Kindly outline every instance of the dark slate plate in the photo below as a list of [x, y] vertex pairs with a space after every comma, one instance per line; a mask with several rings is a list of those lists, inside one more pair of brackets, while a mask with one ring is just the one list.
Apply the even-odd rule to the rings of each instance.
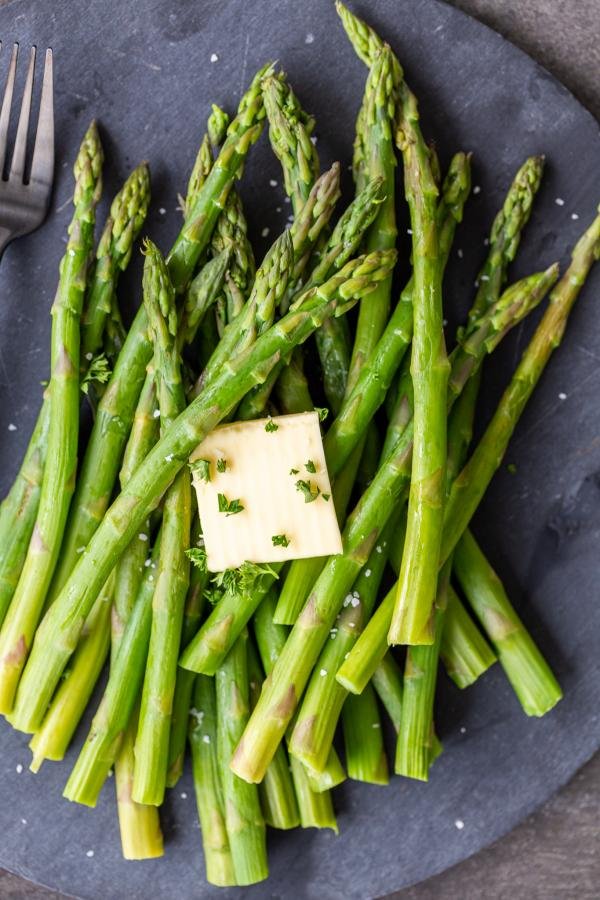
[[[557, 670], [565, 690], [565, 701], [541, 722], [525, 718], [497, 666], [470, 692], [460, 693], [442, 677], [437, 724], [446, 748], [427, 785], [395, 779], [387, 789], [347, 784], [336, 793], [341, 835], [312, 832], [270, 835], [271, 879], [265, 886], [226, 892], [206, 887], [189, 773], [168, 799], [165, 820], [167, 857], [159, 862], [127, 863], [121, 860], [111, 783], [106, 787], [96, 812], [66, 803], [60, 794], [75, 753], [62, 765], [47, 763], [40, 777], [28, 774], [27, 738], [0, 727], [0, 865], [46, 885], [83, 898], [183, 898], [227, 896], [315, 898], [322, 900], [374, 897], [425, 878], [467, 857], [510, 829], [561, 786], [600, 746], [596, 708], [599, 689], [597, 551], [600, 528], [600, 428], [598, 423], [600, 275], [597, 270], [584, 294], [566, 337], [525, 414], [508, 453], [518, 472], [498, 474], [476, 521], [477, 530], [530, 628]], [[50, 4], [15, 0], [0, 10], [0, 35], [6, 46], [16, 39], [54, 47], [56, 63], [57, 180], [52, 212], [44, 228], [9, 248], [0, 267], [0, 380], [1, 488], [9, 486], [38, 408], [41, 380], [47, 376], [49, 313], [68, 216], [73, 151], [92, 116], [99, 117], [107, 150], [107, 195], [138, 159], [150, 158], [155, 198], [148, 231], [166, 249], [178, 228], [176, 194], [183, 189], [211, 100], [233, 107], [255, 69], [271, 56], [279, 59], [316, 119], [322, 162], [349, 161], [353, 124], [366, 73], [350, 49], [329, 0], [164, 2], [143, 0], [130, 4], [100, 0], [55, 0]], [[421, 99], [426, 131], [434, 136], [444, 164], [457, 148], [474, 150], [474, 183], [482, 188], [472, 199], [456, 245], [465, 251], [462, 261], [454, 254], [447, 281], [448, 317], [464, 314], [484, 252], [483, 237], [513, 172], [527, 154], [544, 152], [549, 160], [544, 184], [514, 272], [518, 276], [556, 260], [566, 263], [569, 249], [600, 198], [600, 137], [597, 123], [549, 74], [493, 32], [436, 0], [382, 0], [361, 6], [394, 44]], [[243, 185], [255, 237], [267, 226], [272, 235], [284, 225], [288, 211], [280, 189], [268, 185], [281, 176], [264, 140], [252, 154]], [[530, 322], [499, 352], [499, 365], [487, 370], [484, 401], [489, 413], [531, 329]]]

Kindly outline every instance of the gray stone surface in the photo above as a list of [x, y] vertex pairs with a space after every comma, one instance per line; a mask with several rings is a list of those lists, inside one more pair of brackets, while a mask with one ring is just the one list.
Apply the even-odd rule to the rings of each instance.
[[[596, 850], [598, 833], [596, 808], [600, 794], [600, 765], [597, 760], [588, 765], [563, 792], [542, 810], [494, 846], [439, 876], [395, 896], [412, 900], [435, 898], [522, 898], [591, 898], [596, 896], [599, 871]], [[455, 4], [493, 25], [557, 74], [598, 115], [600, 111], [600, 97], [592, 75], [598, 71], [599, 29], [596, 0], [567, 5], [555, 0], [532, 0], [526, 5], [516, 0], [498, 3], [491, 0], [463, 0]], [[55, 897], [59, 895], [32, 886], [8, 874], [0, 877], [0, 897]]]

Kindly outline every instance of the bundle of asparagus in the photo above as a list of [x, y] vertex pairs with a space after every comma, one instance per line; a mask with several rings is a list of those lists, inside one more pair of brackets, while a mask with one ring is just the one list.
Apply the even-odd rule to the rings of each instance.
[[[466, 321], [447, 354], [443, 323], [443, 274], [470, 190], [470, 154], [456, 153], [442, 181], [437, 157], [422, 135], [417, 103], [394, 52], [371, 28], [338, 2], [337, 9], [352, 46], [369, 71], [356, 125], [353, 165], [356, 195], [334, 224], [339, 194], [339, 164], [322, 174], [312, 135], [314, 125], [284, 76], [268, 64], [256, 74], [233, 119], [213, 105], [188, 186], [180, 234], [166, 256], [146, 240], [141, 303], [127, 334], [119, 313], [117, 285], [143, 227], [151, 193], [147, 165], [137, 167], [116, 196], [93, 259], [95, 212], [101, 193], [102, 146], [94, 123], [85, 135], [74, 166], [74, 211], [53, 310], [51, 376], [27, 454], [0, 511], [0, 711], [14, 728], [31, 734], [32, 769], [64, 757], [108, 656], [111, 663], [104, 693], [65, 789], [64, 797], [93, 807], [113, 767], [123, 854], [138, 860], [164, 853], [158, 809], [182, 773], [189, 739], [207, 879], [215, 885], [247, 885], [267, 878], [266, 828], [338, 828], [330, 791], [347, 777], [380, 785], [390, 780], [382, 727], [387, 716], [397, 736], [394, 772], [424, 781], [442, 748], [433, 723], [439, 662], [460, 689], [473, 684], [498, 658], [526, 715], [543, 716], [561, 699], [561, 689], [468, 526], [505, 452], [513, 430], [564, 331], [571, 309], [600, 250], [600, 214], [583, 233], [560, 280], [556, 264], [505, 286], [541, 180], [543, 158], [528, 158], [516, 175], [489, 233], [489, 248]], [[325, 425], [324, 448], [344, 545], [340, 556], [293, 561], [287, 568], [245, 563], [237, 570], [208, 574], [188, 461], [193, 450], [220, 421], [312, 410], [324, 397], [332, 414]], [[295, 216], [256, 268], [236, 179], [266, 122]], [[470, 449], [482, 364], [506, 334], [551, 292], [549, 303], [481, 439]], [[396, 227], [395, 167], [401, 163], [412, 232], [412, 275], [393, 303]], [[95, 411], [87, 447], [79, 438], [80, 388]], [[314, 336], [317, 366], [305, 367], [302, 345]], [[333, 744], [341, 718], [345, 769]]]

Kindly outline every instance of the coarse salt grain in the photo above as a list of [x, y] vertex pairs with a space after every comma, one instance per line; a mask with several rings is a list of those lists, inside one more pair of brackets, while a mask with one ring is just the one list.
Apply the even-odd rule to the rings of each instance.
[[460, 729], [460, 733], [463, 734], [465, 734], [467, 729], [465, 728], [467, 727], [462, 726]]
[[86, 547], [85, 546], [81, 546], [76, 549], [76, 553], [79, 554], [83, 553], [85, 551]]
[[313, 145], [316, 145], [317, 143], [317, 137], [316, 135], [312, 135], [310, 138], [311, 141]]
[[358, 607], [360, 603], [360, 599], [356, 597], [353, 597], [351, 603], [352, 607], [354, 608]]
[[170, 462], [173, 460], [174, 456], [173, 454], [169, 454], [164, 457], [165, 462], [171, 463]]
[[155, 419], [160, 417], [160, 411], [161, 410], [157, 409], [153, 411], [153, 416]]
[[565, 202], [563, 198], [558, 197], [556, 198], [555, 199], [555, 204], [559, 206], [564, 206], [564, 204]]
[[86, 360], [91, 361], [93, 358], [93, 354], [92, 352], [88, 352], [85, 356]]
[[365, 570], [365, 577], [368, 578], [371, 576], [372, 572], [372, 570], [368, 568], [368, 569]]
[[269, 184], [272, 187], [276, 187], [278, 184], [278, 182], [274, 179], [270, 179]]
[[407, 234], [411, 235], [413, 234], [413, 230], [411, 228], [407, 228]]
[[166, 210], [164, 207], [160, 207], [162, 208], [159, 208], [159, 213], [160, 215], [164, 215], [166, 214]]
[[481, 274], [480, 279], [483, 282], [487, 282], [490, 280], [488, 275], [482, 275]]
[[477, 195], [478, 194], [481, 192], [481, 187], [477, 185], [473, 187], [473, 194]]
[[205, 734], [202, 739], [204, 743], [209, 744], [211, 743], [211, 739], [209, 735], [207, 734]]
[[19, 763], [19, 764], [16, 765], [16, 770], [17, 774], [21, 774], [23, 771], [23, 765]]
[[344, 598], [343, 605], [345, 607], [349, 606], [353, 599], [352, 594], [349, 594]]
[[212, 53], [210, 57], [210, 62], [213, 63], [217, 62], [219, 58], [217, 54], [216, 53]]
[[267, 227], [266, 227], [262, 229], [261, 234], [262, 237], [267, 237], [270, 231], [271, 230]]
[[577, 220], [579, 219], [579, 215], [576, 213], [572, 213], [571, 215], [571, 219], [573, 220]]
[[21, 822], [23, 825], [27, 825], [27, 820], [25, 818], [21, 818]]
[[180, 798], [184, 800], [186, 800], [188, 796], [186, 792], [181, 792], [180, 794]]
[[381, 723], [372, 723], [372, 728], [377, 729], [379, 729], [381, 727], [380, 724]]
[[321, 668], [319, 673], [321, 677], [325, 677], [328, 673], [327, 674], [327, 669]]
[[17, 426], [13, 423], [9, 423], [8, 427], [8, 431], [13, 432], [17, 430]]
[[90, 849], [91, 850], [86, 851], [86, 855], [88, 858], [92, 858], [94, 855], [94, 851]]
[[312, 44], [314, 41], [314, 35], [310, 32], [306, 34], [305, 40], [305, 44]]
[[377, 545], [376, 547], [376, 551], [379, 555], [380, 554], [382, 553], [382, 549], [381, 545]]
[[454, 825], [455, 823], [455, 827], [459, 830], [462, 830], [464, 827], [464, 822], [460, 819], [456, 819]]
[[463, 250], [460, 247], [457, 251], [457, 254], [458, 258], [462, 259], [464, 256]]
[[566, 400], [567, 398], [567, 394], [563, 392], [560, 392], [558, 395], [558, 399], [562, 401]]
[[148, 540], [148, 535], [144, 533], [139, 533], [138, 537], [140, 541], [144, 542]]

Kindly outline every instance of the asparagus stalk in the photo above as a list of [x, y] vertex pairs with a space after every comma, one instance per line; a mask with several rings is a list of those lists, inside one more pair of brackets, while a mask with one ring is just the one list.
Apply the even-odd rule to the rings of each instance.
[[216, 673], [217, 727], [218, 754], [225, 813], [225, 821], [236, 882], [240, 885], [252, 884], [264, 880], [268, 875], [265, 823], [261, 812], [257, 787], [249, 784], [236, 776], [229, 767], [228, 763], [246, 723], [249, 711], [249, 691], [247, 657], [247, 633], [242, 633], [223, 664]]
[[[320, 575], [302, 612], [291, 632], [287, 643], [252, 715], [232, 763], [235, 772], [249, 781], [260, 781], [293, 713], [345, 596], [378, 540], [381, 529], [405, 493], [408, 482], [412, 444], [412, 429], [408, 426], [394, 452], [389, 456], [347, 521], [343, 534], [344, 554], [329, 559]], [[479, 328], [469, 337], [468, 344], [460, 345], [453, 354], [451, 388], [447, 391], [449, 407], [481, 360], [486, 350], [491, 350], [507, 330], [509, 324], [514, 324], [541, 299], [547, 287], [557, 276], [554, 268], [547, 272], [525, 279], [507, 291], [496, 306], [482, 318]]]
[[497, 652], [499, 660], [526, 714], [530, 716], [542, 716], [555, 706], [562, 697], [562, 691], [548, 664], [509, 601], [501, 581], [486, 559], [471, 532], [467, 529], [458, 544], [454, 556], [454, 570], [468, 601]]
[[186, 286], [202, 252], [207, 245], [218, 217], [221, 213], [229, 191], [250, 149], [261, 134], [265, 114], [261, 86], [261, 82], [273, 71], [270, 63], [257, 72], [248, 89], [241, 99], [236, 116], [229, 126], [226, 138], [214, 164], [197, 194], [192, 207], [186, 207], [186, 220], [167, 259], [169, 273], [176, 291], [181, 292]]
[[[389, 783], [389, 774], [375, 692], [370, 684], [360, 696], [349, 695], [346, 700], [342, 717], [342, 721], [346, 750], [346, 764], [349, 777], [359, 781], [384, 785]], [[347, 714], [348, 707], [351, 711], [351, 715]]]
[[[266, 824], [277, 829], [288, 830], [296, 827], [301, 823], [287, 753], [281, 745], [266, 773], [264, 781], [259, 787], [259, 794], [262, 811]], [[250, 710], [256, 704], [264, 678], [258, 654], [251, 641], [247, 642], [247, 652]]]
[[382, 531], [381, 540], [373, 549], [352, 590], [345, 599], [343, 608], [330, 632], [330, 638], [323, 648], [304, 696], [296, 721], [290, 744], [290, 752], [298, 758], [307, 766], [317, 771], [322, 770], [331, 749], [338, 720], [349, 694], [336, 679], [336, 673], [358, 638], [364, 624], [371, 615], [384, 572], [387, 558], [384, 549], [396, 525], [393, 517]]
[[44, 600], [57, 560], [73, 489], [77, 452], [79, 409], [79, 360], [80, 318], [84, 297], [89, 259], [92, 248], [96, 206], [100, 198], [103, 155], [96, 124], [92, 123], [83, 140], [74, 167], [75, 187], [73, 201], [74, 207], [66, 253], [61, 263], [58, 289], [52, 310], [51, 359], [50, 393], [52, 397], [49, 423], [46, 458], [36, 521], [12, 604], [0, 633], [0, 711], [5, 714], [12, 710], [17, 685], [26, 660]]
[[496, 662], [496, 655], [470, 616], [451, 585], [449, 585], [447, 606], [440, 650], [440, 655], [447, 673], [457, 686], [462, 689], [471, 685]]
[[[452, 562], [450, 558], [439, 573], [432, 625], [433, 640], [430, 645], [408, 647], [405, 663], [402, 714], [396, 751], [395, 773], [421, 780], [427, 780], [432, 759], [432, 742], [434, 735], [433, 712], [441, 643], [445, 623], [448, 593]], [[475, 409], [474, 395], [478, 389], [477, 381], [472, 378], [452, 410], [448, 425], [447, 489], [462, 466], [471, 442]]]
[[[119, 642], [118, 650], [112, 662], [108, 680], [102, 699], [92, 721], [88, 735], [65, 787], [64, 796], [69, 800], [93, 807], [111, 768], [120, 754], [124, 741], [130, 742], [130, 724], [143, 681], [149, 641], [152, 616], [152, 602], [156, 581], [155, 575], [159, 559], [160, 537], [156, 538], [149, 566], [145, 568], [144, 577], [131, 613]], [[131, 793], [131, 777], [128, 778], [128, 797]]]
[[31, 771], [38, 772], [45, 759], [58, 761], [63, 759], [78, 723], [86, 708], [109, 651], [110, 632], [109, 627], [114, 580], [111, 575], [96, 601], [86, 622], [76, 651], [66, 679], [62, 681], [54, 697], [39, 731], [34, 734], [29, 745], [32, 752]]
[[194, 706], [190, 716], [189, 733], [196, 800], [201, 829], [207, 882], [219, 886], [236, 885], [232, 856], [226, 829], [224, 801], [219, 770], [219, 755], [217, 747], [217, 720], [215, 686], [214, 680], [200, 675], [195, 681]]
[[[293, 756], [290, 756], [290, 767], [298, 805], [301, 827], [330, 828], [337, 834], [338, 828], [333, 808], [330, 790], [313, 790], [308, 773], [300, 761]], [[273, 614], [276, 603], [275, 591], [270, 590], [258, 608], [253, 620], [254, 632], [263, 667], [268, 677], [284, 646], [288, 635], [288, 628], [274, 623]]]
[[593, 264], [600, 254], [600, 213], [579, 240], [573, 249], [571, 263], [558, 283], [551, 292], [549, 305], [520, 361], [488, 427], [469, 460], [453, 484], [445, 513], [444, 536], [440, 558], [446, 559], [453, 550], [466, 528], [504, 454], [518, 420], [553, 351], [561, 343], [569, 315]]
[[262, 81], [265, 108], [269, 123], [269, 134], [271, 145], [282, 166], [286, 192], [291, 198], [294, 214], [298, 214], [306, 201], [319, 172], [319, 160], [315, 145], [311, 142], [311, 136], [314, 129], [314, 119], [304, 111], [283, 75], [271, 75]]
[[221, 374], [193, 402], [158, 443], [106, 514], [101, 525], [92, 538], [70, 578], [38, 629], [29, 663], [20, 684], [13, 724], [20, 729], [36, 729], [77, 640], [83, 622], [112, 566], [187, 460], [191, 452], [252, 386], [265, 377], [281, 356], [306, 339], [328, 315], [342, 314], [386, 276], [394, 262], [395, 253], [372, 253], [352, 261], [321, 287], [307, 290], [290, 312], [258, 338], [254, 346], [226, 363]]
[[443, 331], [442, 288], [442, 268], [436, 212], [438, 190], [431, 167], [429, 152], [421, 134], [416, 98], [403, 80], [400, 86], [399, 118], [396, 139], [403, 156], [405, 192], [411, 216], [413, 273], [413, 315], [414, 321], [411, 363], [411, 373], [414, 392], [414, 448], [405, 542], [396, 603], [389, 634], [389, 643], [432, 643], [427, 625], [436, 593], [439, 551], [443, 524], [446, 458], [446, 388], [449, 371]]
[[[186, 731], [196, 675], [178, 666], [172, 714], [167, 775], [167, 787], [174, 788], [183, 772]], [[207, 583], [207, 572], [196, 566], [192, 566], [190, 572], [190, 581], [186, 600], [182, 633], [182, 645], [186, 644], [192, 639], [198, 628], [205, 605], [205, 591]], [[192, 546], [196, 546], [200, 535], [199, 519], [196, 514], [192, 528]]]
[[[375, 412], [383, 402], [395, 374], [403, 359], [412, 338], [412, 291], [413, 283], [412, 278], [403, 291], [385, 330], [368, 362], [362, 367], [355, 386], [346, 398], [341, 410], [326, 434], [324, 445], [329, 472], [334, 481], [334, 501], [341, 487], [339, 481], [353, 483], [352, 473], [343, 468], [362, 438]], [[457, 223], [461, 221], [463, 208], [470, 189], [470, 157], [461, 153], [453, 158], [443, 188], [441, 201], [438, 207], [440, 240], [445, 261], [449, 254]], [[323, 566], [323, 560], [297, 560], [292, 563], [282, 588], [275, 618], [283, 624], [294, 624], [315, 580]], [[342, 493], [350, 494], [347, 483], [342, 489]]]
[[402, 704], [402, 672], [389, 651], [383, 658], [373, 675], [371, 682], [397, 733], [399, 732], [400, 727]]
[[[189, 560], [185, 552], [190, 542], [191, 514], [191, 487], [189, 473], [183, 470], [177, 476], [165, 496], [161, 537], [160, 560], [152, 606], [152, 623], [146, 670], [143, 687], [139, 722], [135, 745], [135, 764], [132, 797], [135, 802], [159, 806], [163, 801], [166, 783], [171, 716], [185, 599], [189, 583]], [[154, 350], [155, 376], [161, 416], [161, 434], [168, 434], [178, 416], [185, 410], [186, 403], [181, 374], [181, 362], [177, 344], [177, 314], [175, 306], [175, 296], [166, 265], [157, 247], [147, 240], [143, 292]]]
[[150, 197], [150, 176], [148, 165], [144, 162], [134, 169], [112, 202], [109, 215], [97, 249], [94, 270], [81, 321], [81, 371], [83, 375], [101, 343], [106, 320], [112, 309], [118, 272], [126, 269], [129, 264], [134, 244], [146, 218]]

